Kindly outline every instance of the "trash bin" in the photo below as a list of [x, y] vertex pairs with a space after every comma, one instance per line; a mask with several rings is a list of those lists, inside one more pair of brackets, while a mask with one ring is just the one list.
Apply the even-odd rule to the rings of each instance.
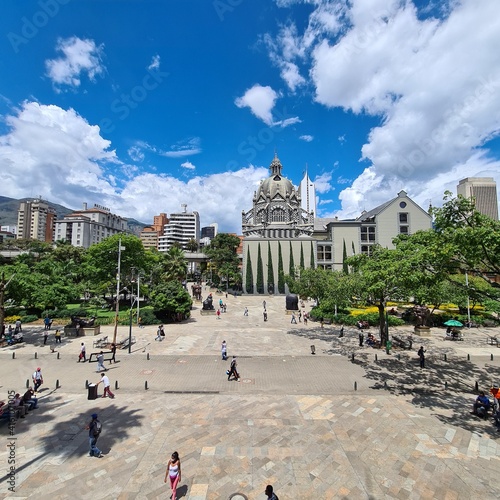
[[97, 399], [97, 385], [93, 384], [89, 384], [88, 387], [88, 400], [93, 400]]

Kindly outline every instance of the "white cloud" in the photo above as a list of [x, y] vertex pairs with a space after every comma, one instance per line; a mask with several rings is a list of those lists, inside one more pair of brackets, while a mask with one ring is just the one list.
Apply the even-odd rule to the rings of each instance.
[[159, 55], [157, 54], [155, 55], [154, 55], [150, 64], [147, 68], [149, 70], [155, 70], [159, 69], [160, 65], [160, 61], [161, 59]]
[[299, 138], [304, 141], [309, 142], [313, 141], [314, 137], [311, 135], [301, 135]]
[[56, 59], [46, 60], [45, 63], [48, 76], [58, 90], [61, 85], [66, 85], [75, 88], [80, 86], [81, 82], [81, 75], [86, 74], [91, 81], [95, 80], [95, 76], [103, 73], [105, 69], [101, 61], [103, 49], [103, 45], [97, 46], [94, 40], [87, 39], [81, 39], [75, 36], [65, 39], [59, 38], [55, 49], [64, 55]]
[[332, 172], [326, 172], [322, 174], [315, 177], [314, 182], [316, 192], [322, 194], [326, 193], [332, 190], [332, 186], [330, 182], [332, 179]]
[[161, 148], [150, 144], [145, 141], [138, 140], [133, 147], [133, 151], [136, 156], [142, 155], [141, 162], [144, 157], [143, 151], [148, 151], [161, 156], [172, 158], [180, 158], [198, 154], [202, 152], [201, 145], [200, 146], [201, 141], [199, 137], [195, 137], [180, 141], [166, 149]]
[[256, 83], [254, 86], [247, 90], [242, 97], [238, 97], [235, 101], [236, 106], [240, 108], [249, 107], [252, 113], [266, 124], [270, 126], [273, 124], [272, 110], [279, 95], [269, 86], [262, 86]]
[[196, 168], [195, 165], [188, 161], [187, 161], [183, 163], [182, 162], [181, 167], [182, 167], [186, 169], [193, 170], [197, 169]]
[[129, 156], [133, 161], [137, 162], [141, 162], [143, 161], [145, 156], [140, 147], [136, 145], [129, 148], [127, 152]]
[[[442, 193], [447, 185], [455, 193], [459, 178], [479, 175], [485, 172], [499, 180], [497, 172], [498, 161], [490, 156], [487, 143], [500, 135], [500, 44], [500, 3], [487, 0], [454, 0], [417, 6], [412, 1], [354, 0], [347, 2], [328, 2], [320, 0], [303, 0], [315, 7], [306, 26], [301, 34], [293, 25], [281, 30], [274, 40], [266, 39], [273, 60], [308, 65], [317, 102], [327, 107], [339, 107], [356, 114], [365, 114], [379, 119], [379, 125], [372, 128], [361, 151], [361, 158], [368, 166], [341, 195], [342, 209], [340, 215], [354, 216], [395, 196], [400, 189], [404, 189], [424, 206], [442, 203]], [[291, 0], [277, 0], [278, 5], [286, 7], [298, 2]], [[339, 142], [344, 144], [345, 136], [339, 136]]]
[[[115, 213], [125, 217], [132, 217], [147, 223], [160, 211], [179, 212], [181, 203], [189, 203], [188, 209], [200, 211], [203, 225], [217, 220], [222, 231], [241, 233], [241, 211], [250, 208], [252, 200], [241, 193], [252, 193], [257, 187], [261, 179], [268, 177], [268, 168], [251, 166], [230, 172], [222, 172], [181, 180], [170, 175], [140, 172], [136, 165], [121, 162], [111, 148], [111, 143], [101, 137], [99, 127], [91, 125], [72, 109], [66, 110], [54, 105], [43, 105], [36, 102], [25, 102], [20, 109], [4, 118], [9, 132], [0, 137], [0, 156], [2, 163], [2, 184], [3, 192], [14, 198], [39, 196], [77, 210], [83, 202], [96, 203], [107, 206]], [[140, 141], [129, 149], [128, 154], [141, 156], [145, 150], [155, 150], [154, 146]], [[224, 210], [220, 210], [223, 199]]]

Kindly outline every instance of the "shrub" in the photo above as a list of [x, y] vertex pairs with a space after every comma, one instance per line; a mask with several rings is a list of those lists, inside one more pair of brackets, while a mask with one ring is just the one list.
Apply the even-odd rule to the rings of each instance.
[[30, 323], [35, 321], [39, 319], [38, 316], [34, 315], [29, 315], [29, 314], [22, 317], [22, 322], [25, 323]]
[[12, 315], [4, 318], [4, 323], [6, 324], [11, 323], [15, 323], [16, 321], [21, 319], [21, 316], [19, 315]]
[[154, 313], [151, 307], [147, 307], [140, 310], [140, 316], [142, 320], [142, 324], [145, 325], [152, 325], [160, 322], [159, 320]]

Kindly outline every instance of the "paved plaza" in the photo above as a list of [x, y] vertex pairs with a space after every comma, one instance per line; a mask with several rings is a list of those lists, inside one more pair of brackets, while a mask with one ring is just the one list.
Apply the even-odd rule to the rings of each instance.
[[[154, 499], [171, 497], [164, 480], [166, 464], [173, 450], [179, 451], [183, 473], [177, 497], [185, 500], [226, 499], [265, 499], [264, 486], [272, 484], [280, 499], [499, 499], [500, 434], [490, 420], [481, 420], [469, 413], [476, 395], [475, 384], [487, 390], [493, 381], [499, 381], [500, 349], [487, 343], [496, 329], [467, 329], [464, 342], [444, 341], [442, 329], [433, 329], [431, 338], [416, 339], [412, 351], [394, 350], [391, 354], [358, 345], [358, 332], [349, 328], [341, 339], [337, 327], [314, 323], [294, 325], [284, 311], [284, 297], [265, 297], [269, 320], [264, 323], [262, 297], [227, 297], [228, 310], [218, 321], [214, 315], [203, 316], [197, 304], [189, 321], [165, 326], [166, 341], [155, 342], [156, 327], [133, 328], [134, 343], [131, 355], [125, 350], [117, 351], [118, 364], [106, 365], [116, 399], [87, 400], [86, 382], [99, 381], [95, 363], [77, 363], [80, 341], [85, 341], [89, 355], [95, 338], [67, 339], [53, 351], [43, 344], [42, 327], [26, 327], [26, 344], [0, 350], [0, 384], [4, 401], [9, 390], [22, 391], [36, 366], [42, 367], [44, 381], [38, 408], [16, 423], [12, 438], [5, 423], [0, 426], [2, 477], [0, 492], [2, 498]], [[101, 459], [88, 457], [88, 438], [84, 427], [94, 412], [98, 413], [104, 429], [98, 443], [105, 456]], [[236, 355], [241, 382], [227, 381], [228, 362], [220, 359], [220, 343], [227, 340], [229, 356]], [[9, 448], [11, 441], [15, 446], [15, 492], [8, 491]], [[419, 369], [416, 351], [421, 344], [427, 348], [426, 369]], [[405, 336], [411, 331], [409, 327], [400, 327], [390, 332]], [[99, 337], [112, 337], [113, 327], [104, 327]], [[118, 341], [128, 336], [128, 327], [119, 327]], [[247, 318], [243, 313], [245, 305], [250, 310]]]

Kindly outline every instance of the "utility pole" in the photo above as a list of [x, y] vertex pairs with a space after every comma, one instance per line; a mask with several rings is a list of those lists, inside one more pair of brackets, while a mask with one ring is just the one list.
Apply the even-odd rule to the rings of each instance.
[[116, 344], [117, 333], [119, 313], [119, 303], [120, 283], [121, 261], [121, 251], [126, 249], [121, 244], [121, 238], [119, 238], [118, 259], [118, 263], [116, 279], [117, 280], [116, 297], [115, 321], [113, 339], [113, 343]]
[[137, 279], [137, 318], [137, 323], [139, 322], [140, 312], [140, 272], [138, 272]]

